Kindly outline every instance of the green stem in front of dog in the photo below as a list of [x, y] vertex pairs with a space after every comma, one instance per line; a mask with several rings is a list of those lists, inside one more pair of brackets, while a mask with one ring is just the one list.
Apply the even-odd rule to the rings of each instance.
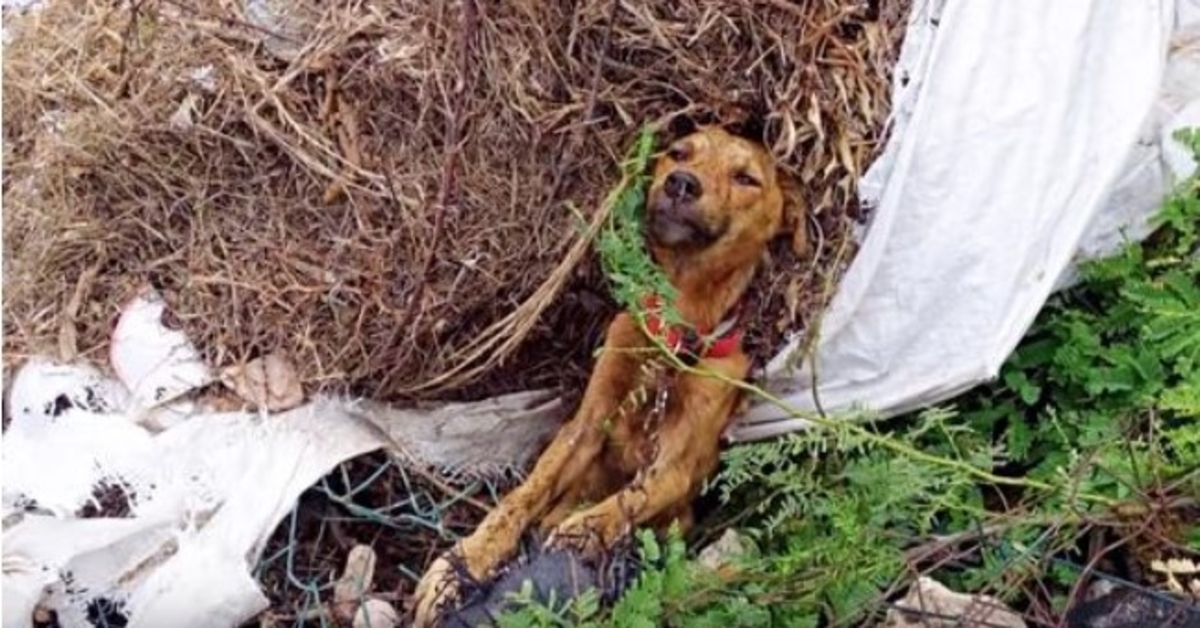
[[[666, 359], [681, 372], [697, 376], [711, 377], [735, 387], [780, 409], [790, 418], [798, 418], [830, 431], [840, 431], [910, 459], [962, 472], [981, 481], [998, 485], [1020, 487], [1048, 494], [1060, 494], [1067, 488], [1027, 478], [1000, 476], [962, 460], [947, 458], [925, 452], [898, 440], [869, 429], [870, 419], [860, 420], [830, 418], [798, 409], [758, 385], [732, 378], [704, 367], [702, 363], [695, 366], [689, 366], [672, 353], [667, 352]], [[1118, 501], [1101, 495], [1081, 492], [1075, 494], [1078, 502], [1114, 506]]]
[[657, 295], [662, 310], [659, 315], [669, 325], [685, 324], [674, 306], [676, 291], [662, 270], [654, 262], [644, 242], [645, 203], [650, 179], [649, 167], [654, 153], [655, 137], [653, 129], [647, 124], [641, 130], [637, 140], [622, 166], [623, 174], [622, 181], [609, 197], [612, 207], [607, 223], [598, 237], [597, 247], [603, 272], [610, 282], [612, 293], [621, 308], [632, 313], [642, 327], [645, 321], [644, 302], [648, 296]]
[[[693, 366], [687, 364], [666, 347], [660, 339], [649, 336], [656, 348], [648, 350], [658, 352], [670, 367], [686, 374], [717, 379], [778, 408], [790, 418], [801, 419], [830, 432], [847, 434], [913, 460], [962, 472], [983, 482], [1023, 488], [1049, 495], [1062, 493], [1069, 488], [1027, 478], [1001, 476], [962, 460], [948, 458], [925, 452], [899, 440], [868, 428], [868, 424], [874, 422], [867, 416], [857, 419], [848, 417], [832, 418], [798, 409], [760, 386], [745, 381], [732, 378], [704, 367], [703, 363]], [[1114, 506], [1119, 501], [1097, 494], [1076, 492], [1074, 502]]]

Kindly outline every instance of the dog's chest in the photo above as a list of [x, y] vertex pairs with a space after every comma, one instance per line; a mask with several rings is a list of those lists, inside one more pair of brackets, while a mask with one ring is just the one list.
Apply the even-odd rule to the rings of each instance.
[[678, 403], [679, 373], [662, 365], [651, 364], [645, 366], [611, 422], [606, 439], [604, 457], [606, 466], [630, 476], [635, 474], [649, 464], [657, 453], [662, 426]]

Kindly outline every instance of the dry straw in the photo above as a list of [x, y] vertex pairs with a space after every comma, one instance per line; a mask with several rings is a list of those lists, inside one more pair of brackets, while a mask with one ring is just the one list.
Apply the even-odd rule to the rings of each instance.
[[382, 398], [475, 397], [531, 386], [571, 383], [581, 375], [612, 306], [584, 235], [619, 173], [618, 162], [642, 121], [664, 122], [682, 112], [703, 121], [760, 124], [763, 137], [803, 186], [820, 246], [815, 259], [795, 260], [778, 250], [752, 300], [751, 347], [760, 359], [778, 348], [785, 330], [804, 326], [819, 308], [847, 253], [848, 229], [855, 218], [854, 181], [877, 152], [888, 107], [889, 71], [905, 19], [906, 2], [680, 0], [656, 3], [605, 0], [484, 2], [480, 0], [306, 3], [277, 0], [179, 0], [49, 0], [40, 10], [5, 17], [11, 35], [3, 57], [4, 202], [4, 343], [6, 366], [36, 351], [102, 360], [118, 308], [146, 281], [164, 291], [176, 320], [220, 366], [277, 350], [291, 355], [310, 388], [345, 390]]

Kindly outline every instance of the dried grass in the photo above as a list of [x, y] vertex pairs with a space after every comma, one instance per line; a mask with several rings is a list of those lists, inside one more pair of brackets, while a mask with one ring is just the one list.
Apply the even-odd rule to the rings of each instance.
[[[821, 245], [815, 260], [793, 260], [780, 251], [753, 298], [751, 349], [761, 358], [780, 346], [785, 329], [805, 325], [848, 254], [848, 231], [855, 216], [854, 181], [877, 151], [888, 106], [888, 75], [908, 7], [905, 1], [861, 4], [832, 0], [684, 0], [668, 3], [586, 0], [570, 2], [368, 1], [327, 3], [250, 0], [250, 10], [231, 0], [51, 0], [39, 11], [5, 20], [14, 35], [3, 53], [5, 364], [35, 352], [102, 358], [119, 308], [144, 281], [162, 289], [177, 319], [216, 365], [279, 350], [292, 355], [309, 387], [342, 390], [379, 398], [476, 397], [524, 387], [570, 383], [582, 375], [612, 305], [570, 205], [593, 218], [639, 125], [685, 113], [700, 120], [757, 124], [775, 152], [802, 180]], [[289, 6], [289, 18], [267, 23], [260, 16]], [[469, 364], [463, 360], [480, 342], [486, 345]]]

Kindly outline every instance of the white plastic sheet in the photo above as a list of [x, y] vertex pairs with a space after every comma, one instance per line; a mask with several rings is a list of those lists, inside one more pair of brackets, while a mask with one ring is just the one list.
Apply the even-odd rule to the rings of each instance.
[[[16, 413], [3, 441], [5, 473], [4, 592], [3, 626], [29, 626], [31, 605], [40, 602], [57, 611], [64, 625], [82, 626], [87, 603], [100, 596], [128, 602], [132, 626], [221, 626], [251, 617], [267, 603], [248, 573], [270, 533], [292, 507], [299, 494], [342, 460], [381, 447], [376, 430], [341, 404], [327, 399], [275, 417], [240, 413], [199, 415], [154, 435], [120, 411], [106, 412], [87, 405], [66, 407], [43, 382], [49, 375], [61, 381], [77, 378], [76, 391], [88, 391], [88, 370], [36, 362], [25, 367], [14, 384], [10, 401], [33, 410]], [[115, 486], [129, 498], [129, 518], [79, 519], [73, 514], [88, 503], [96, 486]], [[34, 504], [39, 512], [16, 514]]]
[[[266, 608], [267, 601], [249, 572], [260, 558], [267, 540], [304, 491], [341, 462], [382, 447], [449, 471], [473, 475], [523, 468], [560, 419], [556, 405], [544, 403], [545, 394], [509, 396], [488, 402], [488, 415], [473, 414], [485, 437], [468, 440], [450, 438], [446, 448], [436, 435], [463, 431], [455, 406], [414, 411], [336, 398], [320, 398], [294, 410], [270, 416], [250, 413], [195, 414], [154, 435], [120, 408], [108, 413], [88, 406], [64, 407], [54, 384], [71, 384], [69, 396], [86, 397], [97, 385], [110, 386], [90, 369], [35, 361], [23, 368], [9, 398], [31, 410], [16, 414], [4, 439], [3, 628], [29, 627], [32, 608], [39, 603], [58, 612], [64, 626], [82, 626], [88, 603], [100, 597], [125, 603], [131, 626], [209, 628], [240, 625]], [[97, 486], [117, 486], [129, 498], [129, 518], [77, 518], [74, 513], [89, 503]], [[393, 443], [388, 434], [404, 435], [404, 444]]]
[[[342, 461], [384, 447], [408, 462], [463, 476], [481, 476], [523, 469], [562, 418], [560, 404], [544, 392], [517, 393], [478, 404], [448, 404], [406, 410], [343, 398], [323, 397], [281, 414], [205, 412], [180, 396], [211, 379], [186, 337], [161, 325], [161, 301], [149, 291], [127, 306], [115, 333], [112, 360], [123, 381], [106, 379], [93, 367], [32, 359], [15, 375], [6, 400], [11, 422], [3, 437], [3, 628], [28, 627], [36, 604], [56, 611], [63, 626], [84, 626], [88, 604], [101, 598], [123, 604], [131, 626], [215, 628], [240, 625], [266, 608], [267, 601], [249, 572], [261, 557], [266, 541], [303, 492]], [[120, 518], [80, 518], [78, 514], [102, 490], [121, 493], [128, 502], [128, 515]]]
[[[940, 402], [994, 377], [1053, 290], [1070, 279], [1071, 266], [1083, 257], [1111, 251], [1123, 238], [1144, 236], [1146, 217], [1158, 207], [1167, 184], [1162, 161], [1162, 136], [1194, 97], [1194, 74], [1177, 71], [1175, 83], [1165, 81], [1169, 43], [1175, 30], [1175, 3], [1167, 0], [929, 0], [914, 7], [896, 79], [893, 133], [885, 152], [865, 177], [862, 194], [874, 210], [859, 252], [841, 283], [824, 320], [815, 358], [819, 406], [828, 412], [863, 407], [887, 416]], [[795, 347], [788, 347], [768, 367], [769, 386], [795, 408], [815, 411], [811, 361], [794, 372], [786, 366]], [[761, 439], [807, 426], [773, 405], [759, 404], [747, 413], [729, 435], [735, 440]]]

